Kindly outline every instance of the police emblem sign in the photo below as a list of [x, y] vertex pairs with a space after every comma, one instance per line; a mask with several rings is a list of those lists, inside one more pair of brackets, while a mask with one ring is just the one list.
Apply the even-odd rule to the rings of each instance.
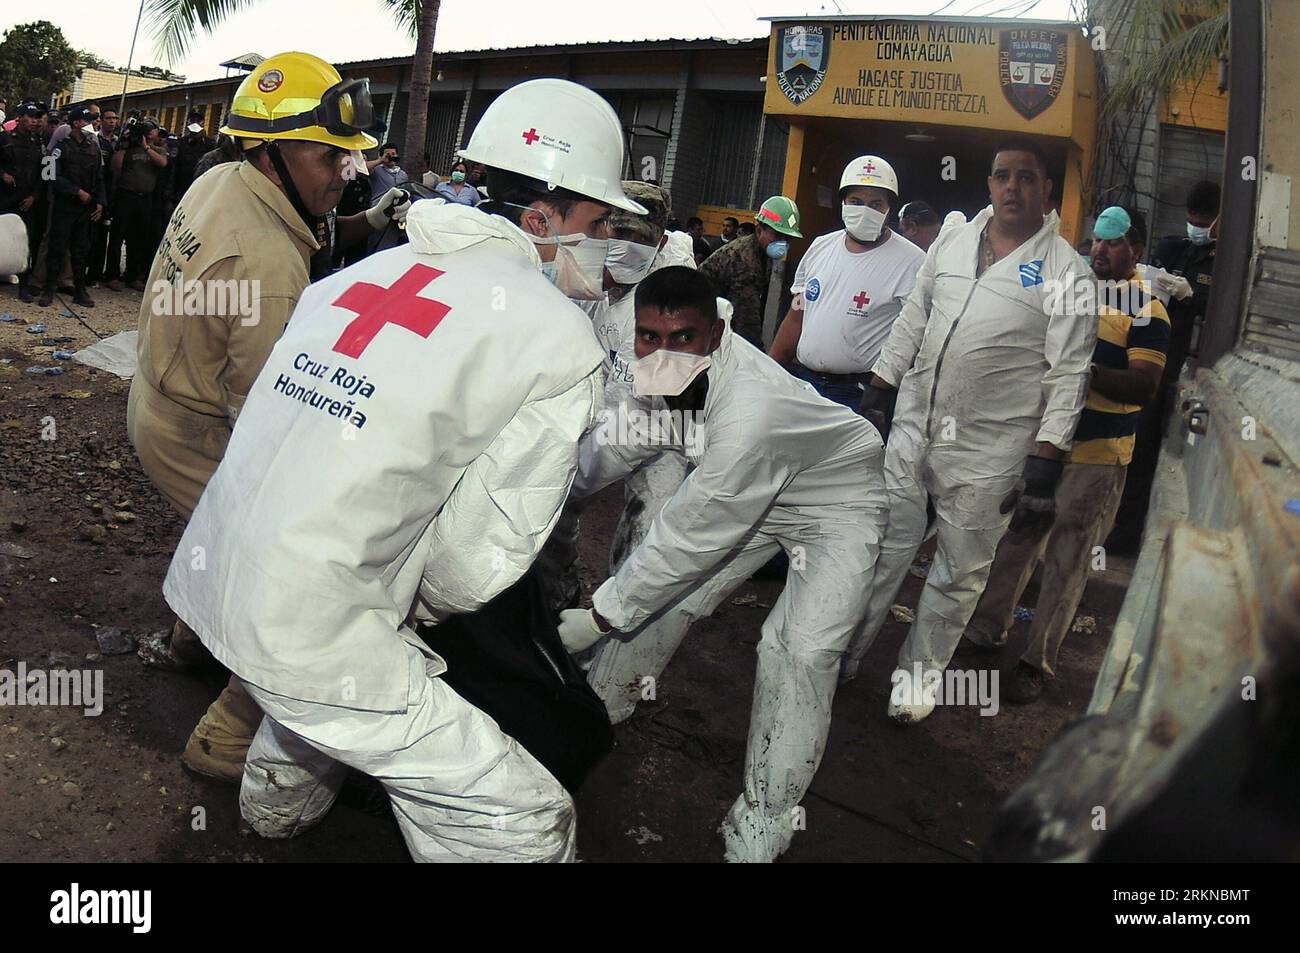
[[999, 74], [1002, 91], [1011, 105], [1027, 119], [1033, 119], [1044, 111], [1057, 99], [1065, 80], [1068, 45], [1068, 38], [1066, 32], [1046, 29], [1011, 29], [1001, 31], [999, 54]]
[[777, 84], [785, 96], [796, 105], [803, 103], [819, 89], [825, 77], [830, 58], [830, 46], [823, 26], [796, 25], [780, 28], [777, 46], [780, 58], [776, 72]]

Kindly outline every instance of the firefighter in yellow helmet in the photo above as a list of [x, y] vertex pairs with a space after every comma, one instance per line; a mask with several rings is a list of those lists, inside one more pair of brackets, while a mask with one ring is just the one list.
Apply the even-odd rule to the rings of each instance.
[[[215, 167], [194, 181], [173, 213], [154, 259], [139, 316], [138, 371], [129, 390], [128, 431], [143, 468], [163, 496], [188, 520], [223, 455], [244, 400], [309, 281], [311, 259], [337, 233], [340, 243], [404, 217], [411, 200], [403, 190], [393, 189], [364, 213], [336, 220], [333, 213], [349, 177], [366, 167], [360, 151], [377, 145], [367, 131], [374, 121], [367, 79], [345, 80], [326, 62], [310, 54], [289, 51], [266, 59], [240, 83], [221, 131], [241, 142], [244, 160]], [[261, 712], [234, 678], [193, 732], [181, 760], [194, 772], [237, 782]], [[142, 648], [144, 660], [169, 667], [188, 667], [210, 660], [192, 631], [178, 621], [169, 637]]]

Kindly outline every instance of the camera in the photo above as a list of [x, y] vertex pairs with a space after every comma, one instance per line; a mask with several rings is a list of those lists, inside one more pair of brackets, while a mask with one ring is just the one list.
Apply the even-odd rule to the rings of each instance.
[[153, 120], [140, 118], [133, 116], [127, 119], [122, 128], [121, 138], [119, 144], [119, 150], [135, 146], [143, 145], [149, 133], [153, 130], [159, 128]]

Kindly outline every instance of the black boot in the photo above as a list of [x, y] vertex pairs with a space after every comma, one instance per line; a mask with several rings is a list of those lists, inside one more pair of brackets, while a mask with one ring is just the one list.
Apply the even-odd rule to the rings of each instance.
[[21, 302], [29, 304], [36, 300], [30, 287], [25, 282], [20, 284], [19, 289], [19, 298]]
[[84, 286], [78, 286], [72, 299], [73, 303], [79, 306], [90, 308], [95, 306], [95, 302], [88, 294]]
[[41, 307], [47, 307], [53, 305], [53, 300], [54, 292], [52, 288], [46, 287], [42, 292], [41, 298], [39, 299], [38, 304]]

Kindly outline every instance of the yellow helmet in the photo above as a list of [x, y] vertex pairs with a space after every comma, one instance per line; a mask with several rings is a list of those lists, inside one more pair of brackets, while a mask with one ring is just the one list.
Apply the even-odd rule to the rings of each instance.
[[266, 58], [242, 81], [236, 92], [221, 132], [236, 138], [260, 140], [296, 140], [323, 143], [349, 151], [374, 148], [378, 141], [366, 132], [375, 119], [367, 79], [343, 81], [333, 66], [314, 55], [300, 52], [286, 52]]

